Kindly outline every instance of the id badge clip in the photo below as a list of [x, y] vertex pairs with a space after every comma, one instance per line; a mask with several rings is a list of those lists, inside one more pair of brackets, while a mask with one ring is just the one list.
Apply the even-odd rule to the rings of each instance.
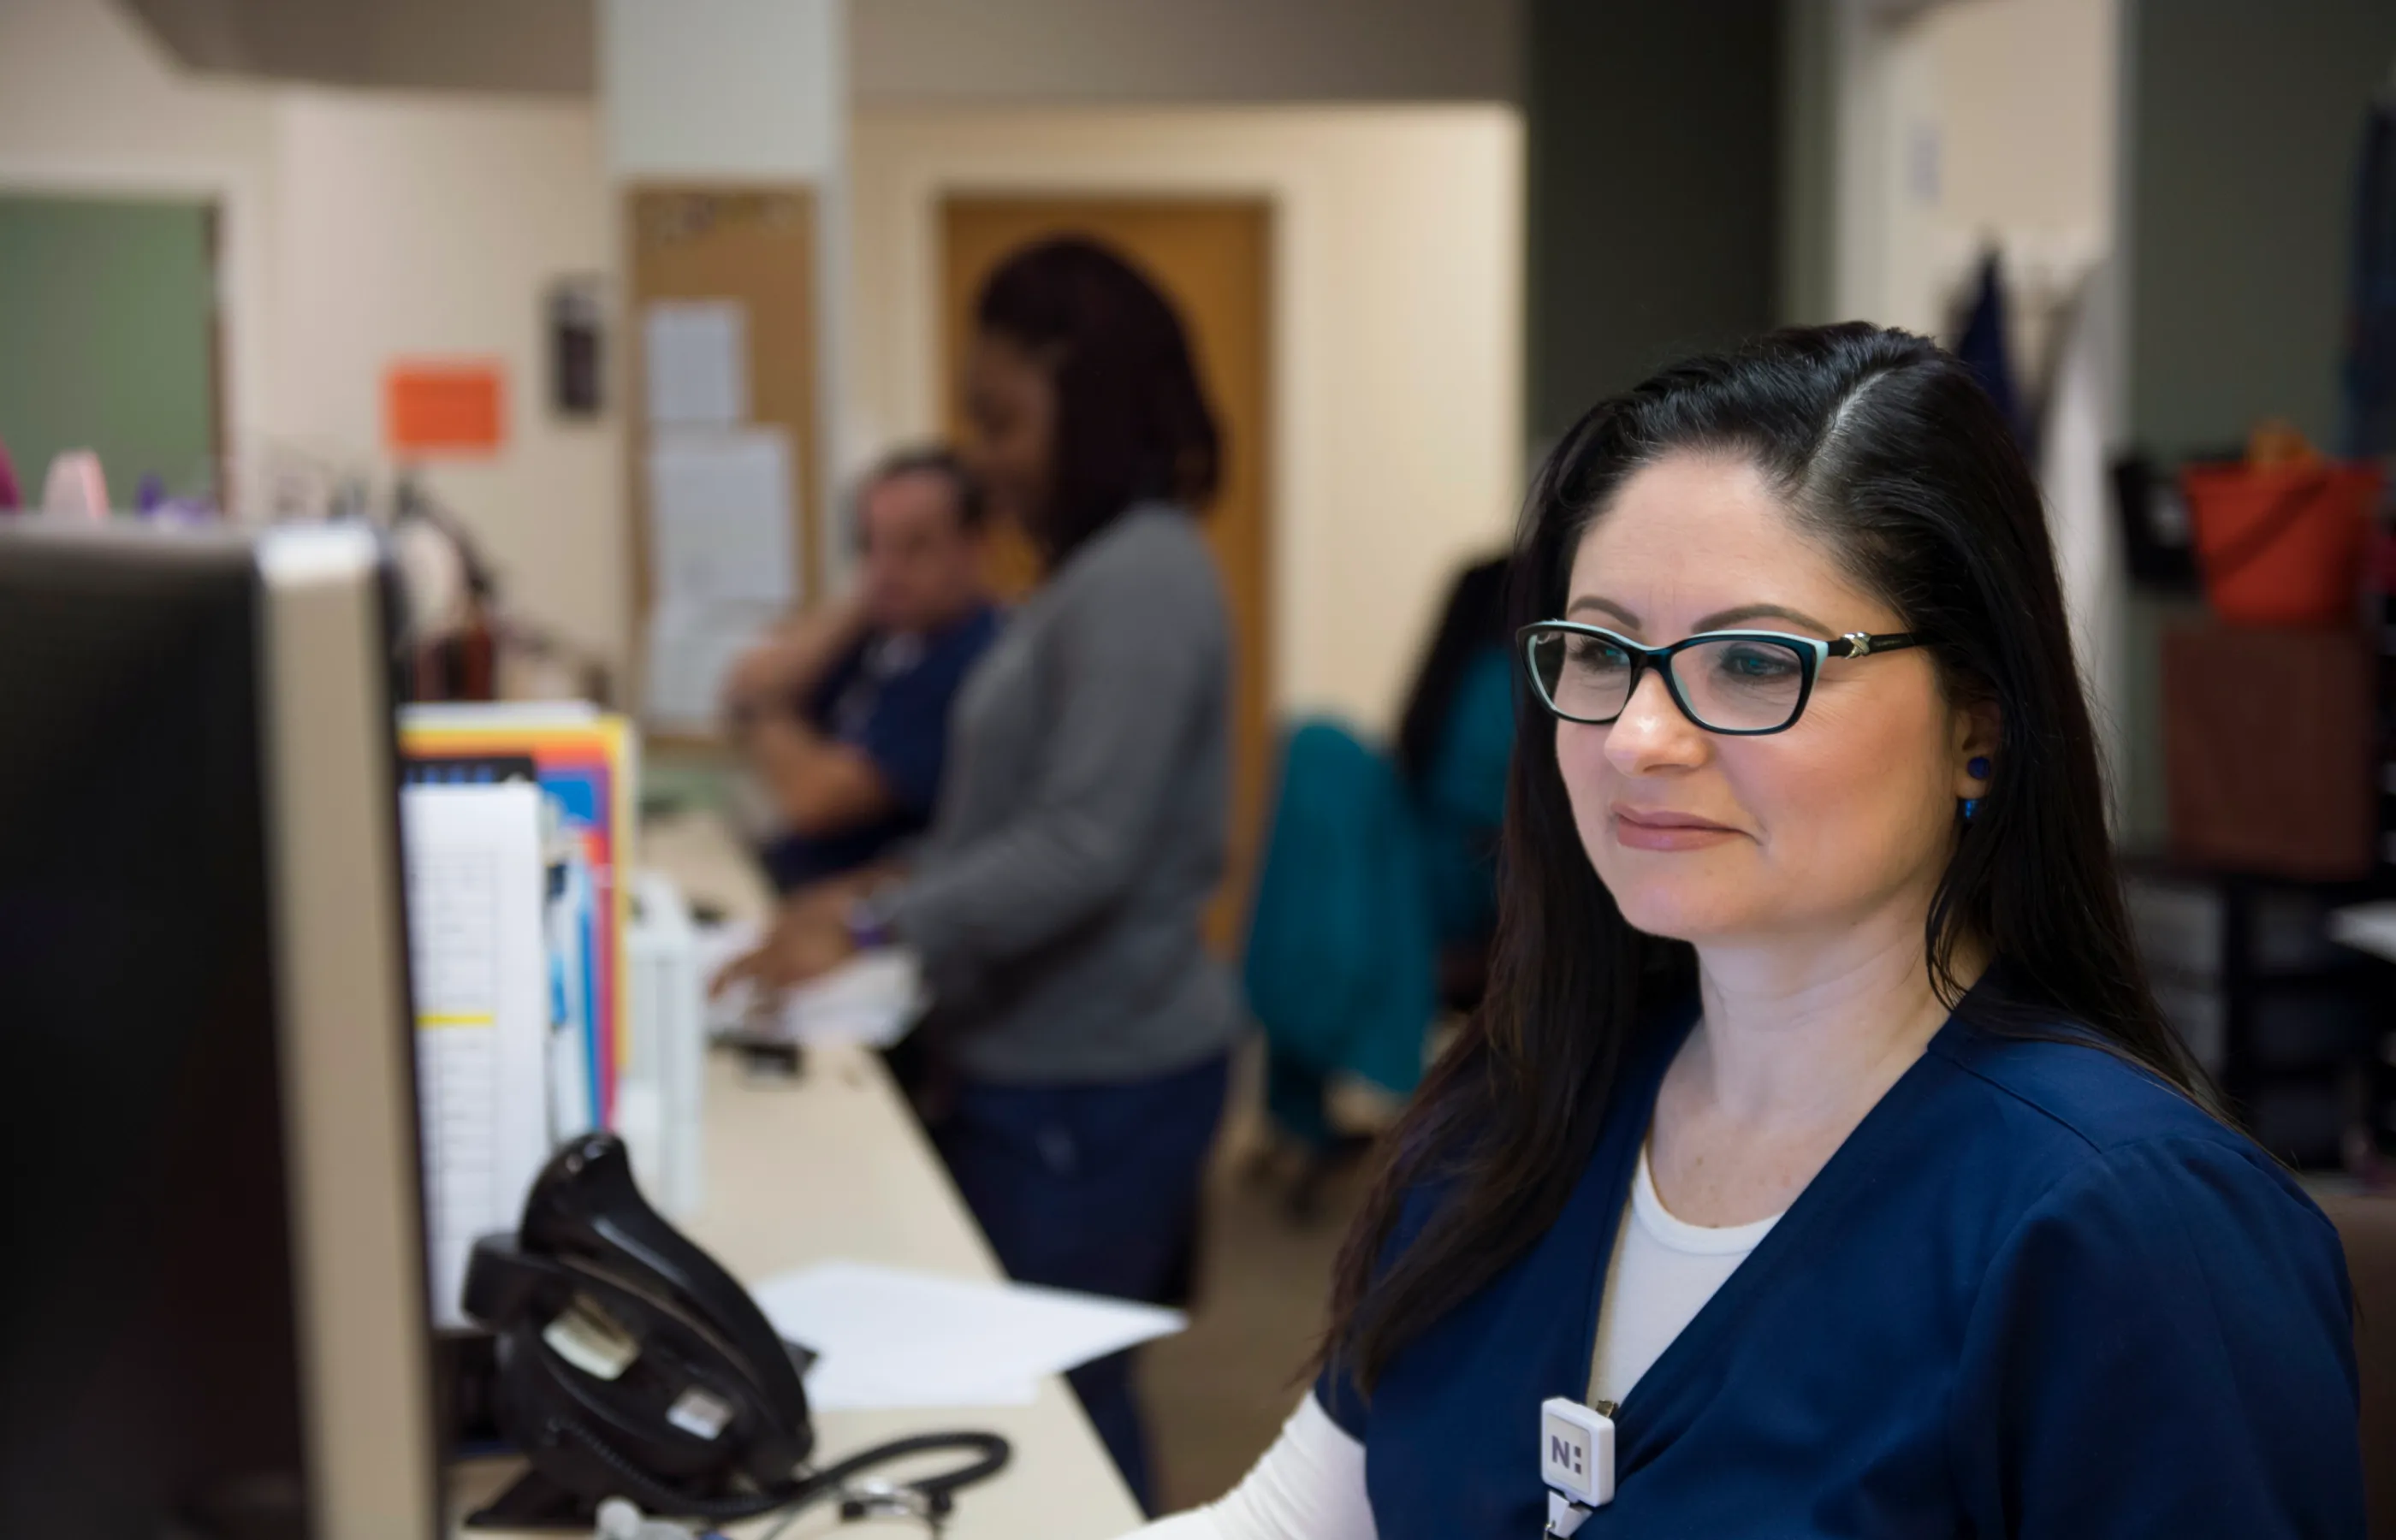
[[1540, 1420], [1540, 1466], [1543, 1483], [1550, 1489], [1548, 1538], [1557, 1540], [1573, 1535], [1595, 1509], [1610, 1502], [1614, 1494], [1615, 1424], [1610, 1416], [1561, 1396], [1544, 1401]]

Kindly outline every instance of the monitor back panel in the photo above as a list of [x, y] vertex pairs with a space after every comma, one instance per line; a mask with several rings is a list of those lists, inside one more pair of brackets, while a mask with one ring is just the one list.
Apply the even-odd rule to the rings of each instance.
[[244, 547], [181, 546], [140, 563], [84, 543], [13, 543], [0, 551], [0, 1533], [110, 1536], [273, 1533], [275, 1516], [305, 1513], [303, 1414], [277, 1044], [256, 659], [259, 589]]
[[380, 560], [362, 532], [251, 542], [0, 521], [0, 1534], [171, 1540], [427, 1540], [441, 1521], [431, 1427], [430, 1378]]

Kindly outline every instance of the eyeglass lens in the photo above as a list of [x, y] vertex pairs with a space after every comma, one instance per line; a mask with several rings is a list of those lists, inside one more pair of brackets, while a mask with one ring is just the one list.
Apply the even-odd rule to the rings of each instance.
[[[1798, 709], [1804, 679], [1803, 657], [1795, 648], [1775, 642], [1736, 638], [1702, 642], [1673, 654], [1669, 664], [1688, 710], [1701, 725], [1730, 731], [1769, 730], [1788, 724]], [[1528, 646], [1534, 680], [1550, 705], [1562, 715], [1583, 722], [1608, 723], [1625, 710], [1633, 685], [1637, 661], [1631, 653], [1604, 638], [1574, 631], [1536, 631]]]

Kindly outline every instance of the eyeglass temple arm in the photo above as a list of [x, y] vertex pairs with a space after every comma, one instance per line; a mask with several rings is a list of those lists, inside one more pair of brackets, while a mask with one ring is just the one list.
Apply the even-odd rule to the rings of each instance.
[[1889, 651], [1918, 644], [1920, 640], [1915, 633], [1870, 633], [1863, 631], [1851, 631], [1827, 644], [1826, 655], [1832, 657], [1863, 657], [1881, 651]]

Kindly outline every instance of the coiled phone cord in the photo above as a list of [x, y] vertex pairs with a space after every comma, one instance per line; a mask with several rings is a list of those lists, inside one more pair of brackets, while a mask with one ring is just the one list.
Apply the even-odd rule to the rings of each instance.
[[[606, 1464], [625, 1484], [625, 1494], [654, 1512], [727, 1521], [761, 1516], [786, 1507], [792, 1510], [766, 1539], [778, 1534], [802, 1509], [830, 1498], [842, 1499], [845, 1517], [859, 1517], [875, 1506], [896, 1504], [924, 1519], [937, 1535], [953, 1507], [954, 1493], [1001, 1472], [1011, 1458], [1011, 1445], [995, 1433], [965, 1431], [922, 1434], [888, 1441], [800, 1476], [787, 1487], [737, 1498], [700, 1499], [678, 1494], [652, 1477], [581, 1425], [568, 1420], [555, 1428]], [[972, 1452], [977, 1457], [953, 1468], [905, 1483], [851, 1490], [848, 1481], [872, 1467], [909, 1456], [952, 1451]], [[906, 1494], [916, 1494], [917, 1503], [908, 1503]]]

